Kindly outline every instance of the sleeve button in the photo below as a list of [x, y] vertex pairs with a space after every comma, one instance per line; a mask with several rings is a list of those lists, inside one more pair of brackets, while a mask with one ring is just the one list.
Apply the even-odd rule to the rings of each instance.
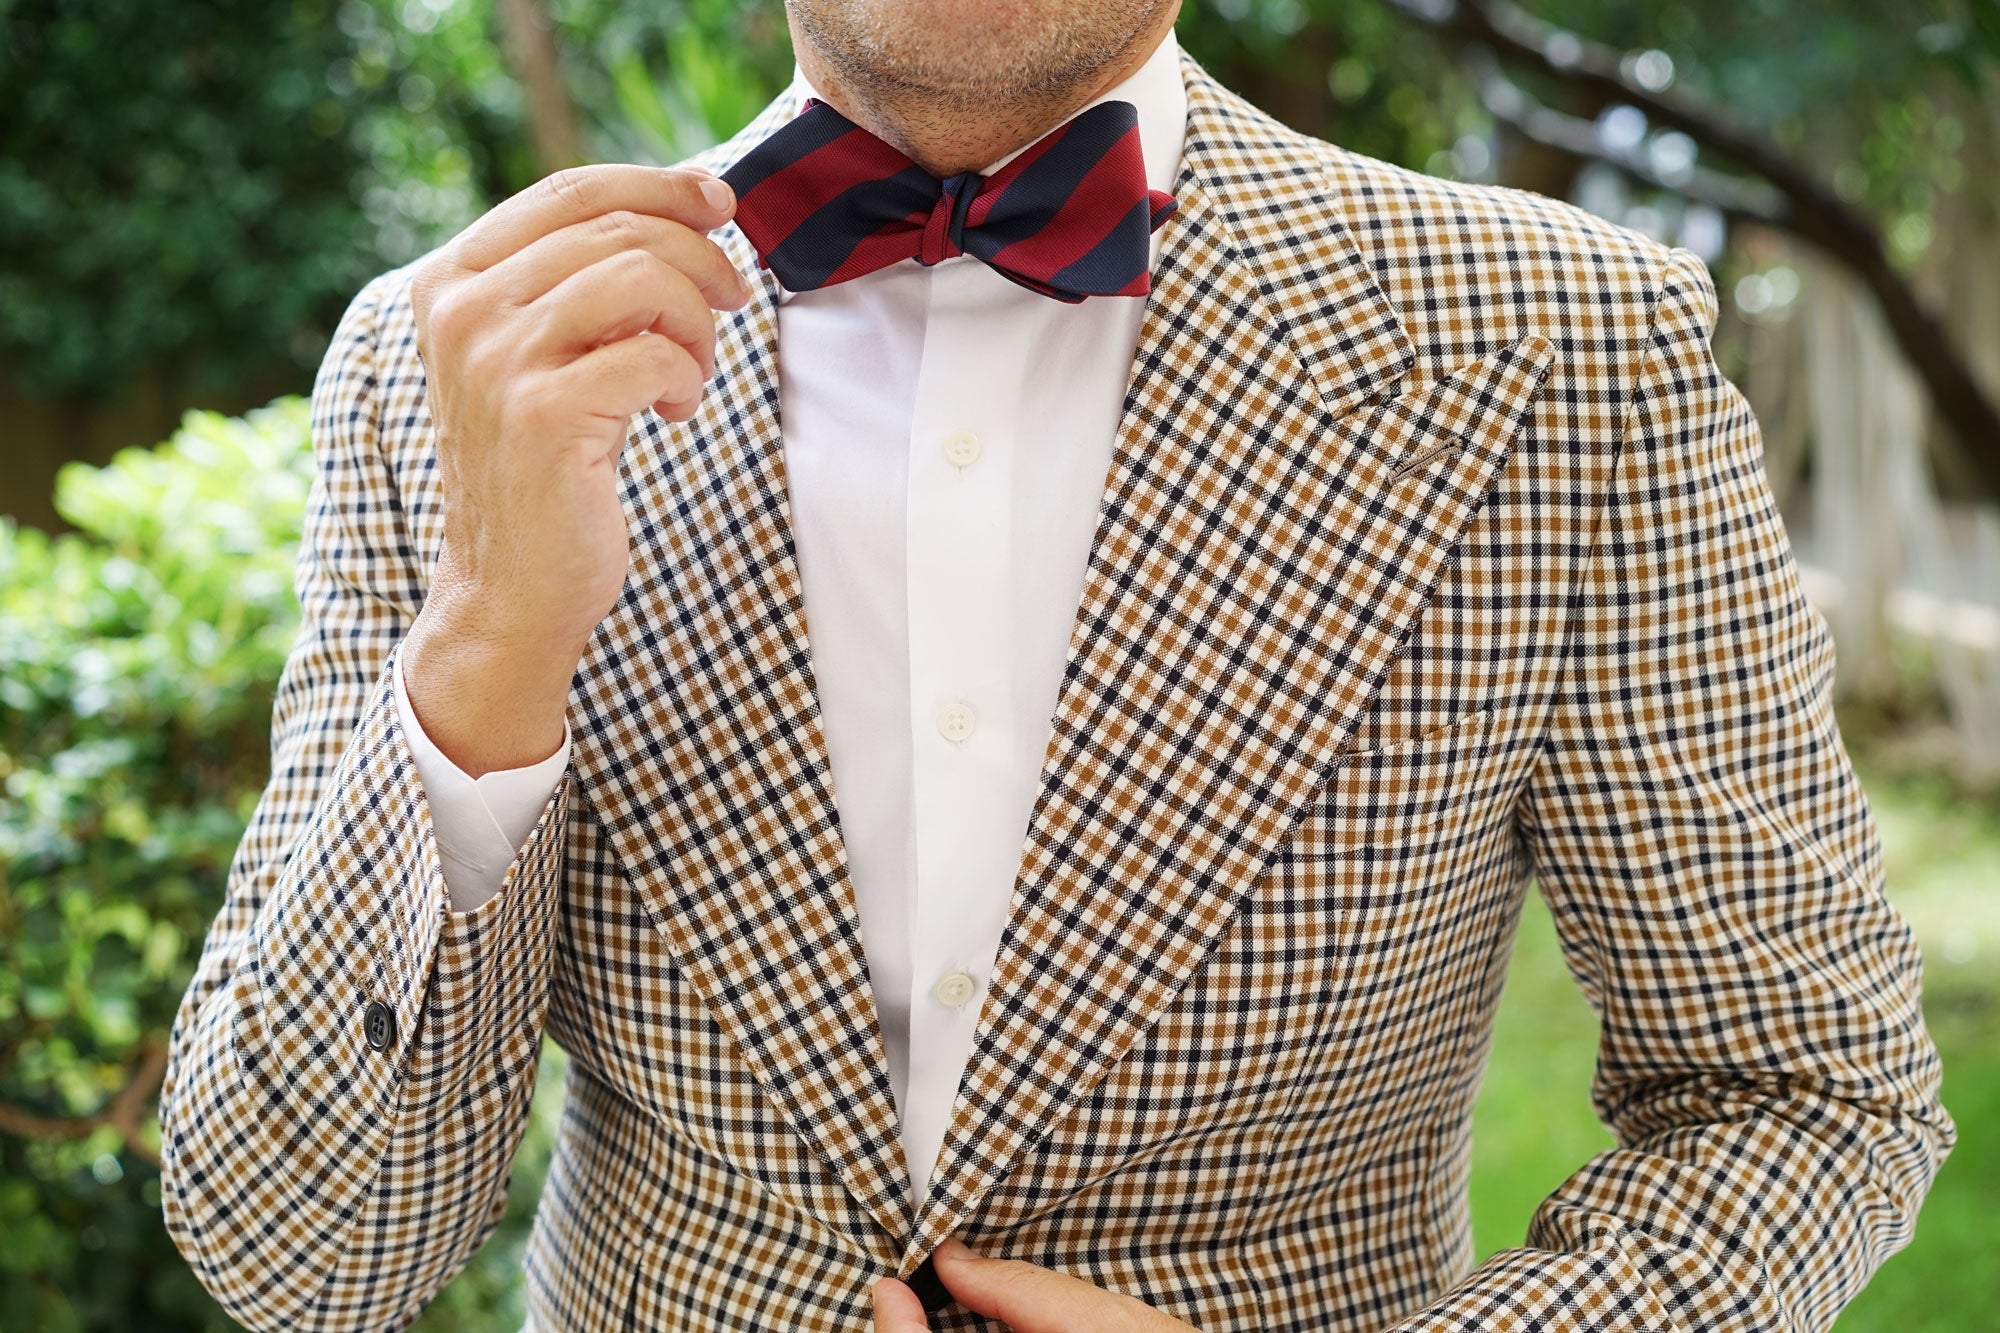
[[364, 1035], [369, 1049], [377, 1051], [386, 1051], [394, 1046], [396, 1037], [396, 1019], [393, 1009], [385, 1002], [376, 1000], [368, 1003], [364, 1012]]

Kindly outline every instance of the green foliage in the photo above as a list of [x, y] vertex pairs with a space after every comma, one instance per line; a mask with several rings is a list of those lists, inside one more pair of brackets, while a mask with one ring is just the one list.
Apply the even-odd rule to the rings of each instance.
[[1484, 127], [1464, 80], [1438, 46], [1379, 0], [1186, 0], [1176, 30], [1179, 41], [1223, 83], [1292, 126], [1371, 156], [1417, 168], [1441, 157], [1457, 139]]
[[[53, 538], [0, 521], [0, 1027], [0, 1105], [55, 1121], [87, 1121], [152, 1069], [224, 885], [229, 860], [264, 779], [272, 691], [297, 620], [289, 569], [310, 476], [306, 404], [292, 399], [237, 421], [197, 412], [164, 448], [126, 451], [102, 469], [70, 465], [59, 480], [57, 506], [79, 533]], [[0, 1326], [42, 1329], [147, 1327], [143, 1311], [174, 1311], [223, 1328], [167, 1241], [158, 1216], [157, 1137], [148, 1100], [133, 1142], [109, 1124], [76, 1139], [0, 1137]]]
[[1919, 258], [1934, 234], [1931, 219], [1942, 197], [1974, 189], [1991, 205], [2000, 199], [1989, 176], [1966, 168], [1995, 146], [1989, 128], [1982, 141], [1980, 97], [1992, 94], [2000, 75], [2000, 7], [1987, 0], [1846, 0], [1836, 5], [1800, 3], [1796, 0], [1678, 0], [1650, 7], [1608, 6], [1601, 0], [1562, 0], [1535, 7], [1539, 16], [1620, 49], [1668, 56], [1672, 92], [1711, 110], [1719, 119], [1757, 131], [1880, 223], [1894, 257], [1907, 264]]
[[379, 269], [413, 256], [475, 215], [482, 200], [475, 176], [507, 158], [514, 133], [513, 93], [477, 15], [443, 0], [407, 0], [391, 9], [363, 0], [233, 0], [163, 4], [148, 0], [15, 0], [0, 7], [0, 312], [0, 360], [20, 387], [46, 394], [112, 397], [143, 369], [168, 369], [198, 397], [275, 366], [310, 367], [352, 291]]
[[551, 7], [564, 50], [569, 54], [570, 83], [580, 107], [595, 129], [601, 159], [671, 164], [718, 142], [746, 124], [789, 79], [793, 65], [788, 33], [780, 7], [732, 0], [681, 0], [637, 7], [621, 0], [557, 0]]
[[[1879, 223], [1895, 261], [1914, 266], [1939, 232], [1936, 217], [1946, 199], [1966, 192], [2000, 208], [2000, 186], [1983, 166], [1999, 146], [1991, 118], [2000, 85], [2000, 6], [1986, 0], [1670, 0], [1641, 6], [1596, 0], [1512, 4], [1573, 37], [1646, 58], [1647, 85], [1702, 107], [1712, 117], [1768, 140]], [[1518, 144], [1499, 132], [1479, 101], [1459, 52], [1396, 8], [1415, 0], [1187, 0], [1178, 28], [1181, 41], [1224, 82], [1295, 126], [1361, 152], [1435, 174], [1521, 185], [1572, 198], [1579, 193], [1546, 162], [1524, 174]], [[1671, 238], [1687, 202], [1674, 192], [1629, 185], [1578, 200], [1618, 221]], [[1528, 94], [1555, 109], [1591, 122], [1616, 103], [1509, 63], [1507, 68]], [[1732, 173], [1739, 165], [1699, 154], [1683, 136], [1643, 125], [1652, 160], [1669, 178], [1698, 165]], [[1563, 41], [1547, 50], [1560, 63]]]
[[[98, 403], [115, 398], [143, 373], [160, 372], [180, 401], [198, 401], [273, 373], [303, 386], [347, 300], [369, 276], [419, 255], [540, 174], [525, 139], [521, 93], [502, 60], [490, 0], [7, 0], [0, 4], [0, 341], [0, 367], [19, 389]], [[790, 52], [778, 7], [695, 0], [636, 6], [617, 0], [566, 0], [552, 5], [576, 97], [605, 160], [675, 161], [738, 128], [790, 75]]]
[[[1925, 962], [1925, 1013], [1945, 1065], [1942, 1098], [1961, 1135], [1920, 1215], [1916, 1239], [1908, 1252], [1890, 1261], [1842, 1319], [1841, 1333], [1944, 1333], [1992, 1327], [1995, 1297], [2000, 1294], [2000, 1245], [1996, 1245], [1993, 1203], [2000, 1195], [2000, 792], [1979, 800], [1920, 768], [1892, 774], [1885, 763], [1862, 772], [1875, 805], [1894, 897], [1922, 942]], [[1856, 760], [1868, 764], [1870, 746], [1863, 741]]]

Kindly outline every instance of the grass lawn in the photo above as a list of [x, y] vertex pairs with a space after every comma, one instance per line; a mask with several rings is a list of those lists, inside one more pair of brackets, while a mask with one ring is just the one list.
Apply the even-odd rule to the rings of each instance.
[[[1961, 1139], [1928, 1198], [1911, 1246], [1888, 1262], [1839, 1320], [1840, 1333], [1985, 1333], [2000, 1327], [2000, 1003], [2000, 809], [1953, 794], [1940, 783], [1863, 772], [1884, 842], [1890, 896], [1918, 932], [1926, 959], [1926, 1016], [1945, 1066], [1944, 1101], [1958, 1124]], [[1481, 1256], [1520, 1243], [1535, 1205], [1584, 1161], [1613, 1142], [1593, 1117], [1587, 1100], [1595, 1043], [1595, 1020], [1562, 964], [1549, 914], [1531, 893], [1498, 1022], [1493, 1058], [1476, 1112], [1472, 1191], [1476, 1241]]]

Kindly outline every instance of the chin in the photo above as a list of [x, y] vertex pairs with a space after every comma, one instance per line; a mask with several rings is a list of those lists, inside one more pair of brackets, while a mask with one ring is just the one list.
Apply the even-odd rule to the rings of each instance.
[[855, 82], [917, 90], [972, 90], [995, 97], [1084, 78], [1118, 54], [1157, 9], [1159, 0], [1112, 0], [1106, 3], [1077, 3], [1066, 0], [786, 0], [796, 36], [810, 42], [822, 60]]

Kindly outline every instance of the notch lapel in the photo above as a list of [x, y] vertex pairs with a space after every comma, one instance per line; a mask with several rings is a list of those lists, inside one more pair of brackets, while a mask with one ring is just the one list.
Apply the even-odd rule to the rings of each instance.
[[[784, 472], [775, 352], [777, 287], [736, 227], [713, 233], [756, 290], [748, 307], [718, 319], [716, 363], [734, 371], [711, 386], [695, 418], [667, 424], [649, 411], [637, 416], [620, 468], [633, 562], [621, 600], [601, 627], [581, 668], [573, 703], [574, 764], [614, 853], [689, 980], [792, 1127], [890, 1236], [907, 1231], [911, 1186], [900, 1148], [887, 1060], [866, 964], [813, 678]], [[718, 168], [791, 112], [783, 95], [735, 139], [702, 158]]]
[[1531, 336], [1442, 383], [1393, 397], [1417, 354], [1344, 226], [1330, 214], [1323, 163], [1302, 154], [1296, 138], [1218, 84], [1184, 54], [1189, 122], [1175, 214], [1166, 224], [1011, 908], [929, 1194], [910, 1234], [900, 1271], [909, 1274], [1155, 1019], [1212, 949], [1364, 712], [1498, 470], [1549, 361], [1549, 343]]

